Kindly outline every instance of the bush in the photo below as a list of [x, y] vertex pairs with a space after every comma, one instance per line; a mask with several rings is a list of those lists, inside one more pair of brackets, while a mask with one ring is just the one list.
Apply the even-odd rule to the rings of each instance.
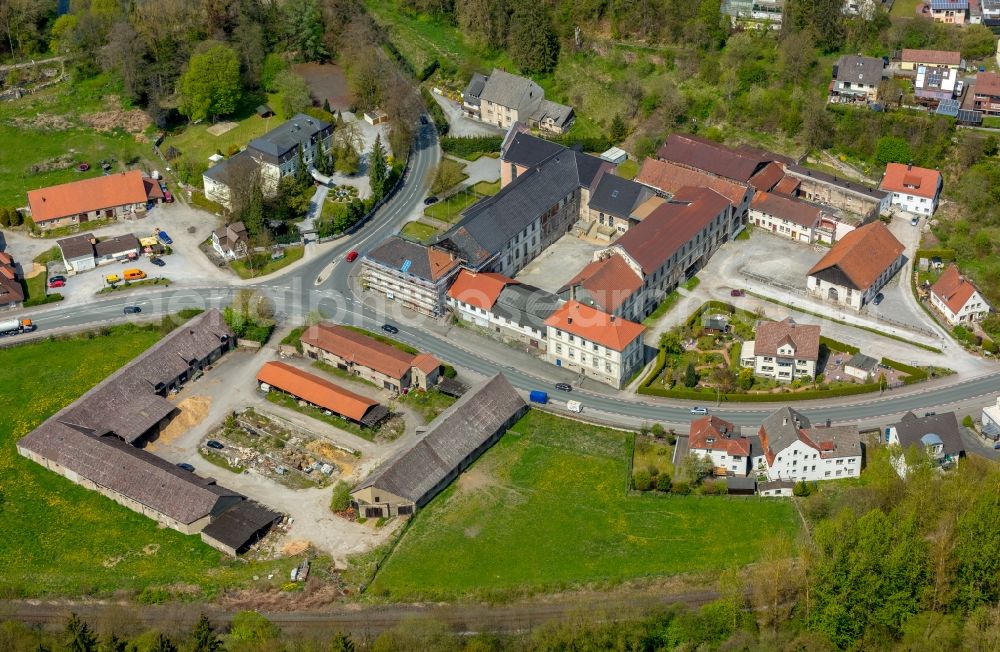
[[685, 482], [676, 482], [672, 484], [671, 490], [670, 490], [672, 494], [682, 495], [686, 495], [690, 494], [691, 490], [689, 483]]
[[656, 438], [662, 438], [666, 433], [664, 427], [658, 423], [651, 425], [650, 434]]
[[425, 102], [428, 111], [436, 127], [439, 136], [443, 136], [447, 134], [450, 127], [446, 117], [442, 109], [430, 92], [425, 87], [421, 87], [421, 93]]
[[31, 307], [61, 301], [63, 300], [63, 296], [58, 293], [53, 293], [44, 296], [31, 298], [23, 302], [23, 307]]
[[793, 491], [793, 495], [797, 497], [805, 497], [810, 495], [811, 490], [808, 484], [804, 481], [800, 481], [795, 484]]
[[656, 490], [663, 492], [668, 492], [671, 490], [672, 480], [670, 475], [664, 473], [659, 475], [656, 480]]
[[445, 153], [469, 160], [473, 160], [487, 154], [499, 152], [503, 138], [499, 136], [482, 136], [480, 137], [444, 137], [440, 139], [440, 146]]
[[962, 425], [969, 429], [974, 429], [974, 423], [973, 419], [971, 415], [966, 415], [962, 421]]
[[676, 444], [677, 439], [675, 433], [671, 432], [667, 434], [666, 439], [667, 443], [672, 446]]
[[442, 375], [447, 378], [452, 379], [456, 378], [457, 374], [456, 369], [452, 366], [448, 365], [444, 365], [443, 368]]
[[340, 479], [334, 487], [330, 505], [330, 509], [335, 513], [340, 513], [345, 512], [351, 507], [350, 494], [350, 485]]
[[633, 473], [633, 485], [636, 490], [641, 491], [647, 491], [651, 489], [653, 485], [652, 477], [647, 470], [638, 470]]

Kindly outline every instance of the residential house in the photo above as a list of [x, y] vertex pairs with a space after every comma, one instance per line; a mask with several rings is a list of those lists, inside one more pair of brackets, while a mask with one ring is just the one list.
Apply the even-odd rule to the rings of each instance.
[[992, 28], [1000, 26], [1000, 0], [979, 0], [980, 6], [980, 12], [982, 16], [982, 24]]
[[904, 211], [919, 215], [931, 215], [935, 212], [943, 185], [942, 177], [939, 171], [898, 163], [889, 163], [886, 168], [885, 174], [880, 185], [880, 189], [892, 193], [892, 206], [898, 206]]
[[766, 418], [758, 430], [766, 466], [766, 474], [769, 480], [802, 481], [814, 481], [860, 476], [863, 464], [864, 450], [857, 425], [833, 426], [829, 425], [813, 427], [806, 416], [793, 409], [784, 406]]
[[901, 70], [914, 71], [922, 66], [929, 67], [943, 67], [960, 70], [962, 62], [961, 53], [954, 51], [911, 49], [902, 49], [900, 64]]
[[119, 218], [132, 218], [145, 213], [147, 204], [151, 201], [150, 193], [156, 192], [162, 198], [162, 191], [157, 183], [148, 183], [139, 170], [126, 171], [29, 191], [27, 197], [32, 219], [37, 227], [41, 230], [77, 225], [96, 220], [111, 220]]
[[431, 317], [438, 317], [444, 313], [447, 289], [460, 270], [460, 262], [453, 253], [441, 249], [412, 242], [393, 234], [362, 258], [362, 283], [367, 290], [373, 291], [406, 308]]
[[919, 104], [935, 109], [942, 100], [952, 100], [956, 96], [959, 73], [957, 68], [922, 66], [917, 67], [917, 72], [914, 82], [914, 94]]
[[[891, 193], [869, 187], [863, 184], [794, 164], [785, 164], [785, 179], [776, 188], [776, 192], [791, 196], [796, 196], [807, 201], [823, 204], [861, 217], [865, 222], [889, 211], [891, 203]], [[833, 240], [838, 240], [844, 234], [838, 230]], [[780, 185], [787, 182], [786, 187]]]
[[498, 274], [473, 272], [462, 270], [448, 291], [448, 305], [458, 318], [484, 329], [505, 341], [517, 341], [543, 353], [546, 351], [546, 330], [545, 321], [556, 309], [561, 302], [560, 297], [532, 286], [524, 284]]
[[986, 406], [982, 409], [981, 422], [983, 436], [994, 441], [1000, 440], [1000, 397], [998, 397], [995, 405]]
[[91, 233], [86, 233], [59, 240], [56, 243], [59, 248], [63, 259], [64, 265], [69, 273], [78, 273], [96, 268], [96, 262], [94, 246], [97, 241], [95, 236]]
[[830, 96], [838, 101], [854, 101], [875, 102], [878, 98], [878, 89], [881, 82], [886, 76], [884, 63], [883, 59], [856, 55], [842, 55], [833, 68], [833, 79], [830, 89]]
[[812, 243], [818, 241], [825, 240], [819, 230], [822, 224], [824, 214], [821, 208], [802, 201], [788, 198], [777, 194], [757, 191], [750, 206], [749, 219], [750, 223], [768, 232], [799, 242]]
[[477, 119], [481, 119], [481, 95], [487, 80], [486, 76], [477, 72], [473, 74], [468, 85], [462, 95], [462, 108], [464, 113], [469, 117]]
[[414, 388], [425, 390], [435, 385], [439, 381], [441, 364], [435, 357], [424, 354], [412, 354], [344, 326], [325, 323], [320, 323], [306, 329], [300, 339], [304, 355], [311, 359], [318, 360], [366, 380], [379, 387], [398, 393]]
[[224, 258], [232, 260], [246, 255], [249, 248], [249, 241], [247, 231], [243, 221], [238, 221], [221, 226], [212, 232], [212, 248]]
[[[505, 187], [519, 176], [557, 154], [571, 150], [557, 143], [532, 135], [526, 123], [515, 123], [510, 126], [501, 144], [501, 188]], [[615, 169], [614, 165], [609, 162], [593, 157], [583, 155], [578, 158], [578, 164], [587, 167], [582, 172], [588, 190], [599, 169]], [[584, 199], [589, 200], [589, 195]]]
[[990, 306], [986, 300], [972, 283], [961, 275], [956, 265], [952, 263], [946, 269], [930, 289], [931, 304], [941, 313], [953, 327], [961, 323], [980, 321], [990, 314]]
[[948, 24], [963, 25], [968, 21], [969, 15], [969, 0], [931, 0], [930, 4], [931, 8], [931, 16], [935, 22]]
[[689, 452], [711, 459], [717, 475], [731, 475], [741, 477], [748, 475], [751, 453], [751, 439], [742, 436], [737, 426], [716, 416], [706, 416], [692, 421], [690, 425], [688, 444]]
[[24, 292], [17, 271], [17, 267], [12, 257], [7, 252], [0, 252], [0, 309], [8, 309], [18, 307], [24, 300]]
[[[478, 87], [478, 81], [475, 75], [466, 90], [469, 95], [469, 105], [474, 107], [476, 99], [475, 92], [479, 90], [479, 108], [478, 119], [505, 129], [517, 122], [523, 122], [537, 128], [554, 133], [564, 133], [570, 128], [575, 120], [575, 114], [571, 107], [546, 100], [543, 89], [530, 79], [511, 74], [499, 69], [494, 69], [484, 82], [481, 91]], [[463, 95], [463, 104], [467, 103]], [[475, 117], [475, 112], [468, 112]]]
[[875, 221], [852, 231], [832, 246], [831, 250], [807, 273], [807, 290], [811, 295], [838, 305], [859, 310], [870, 302], [887, 282], [904, 264], [904, 247], [881, 221]]
[[879, 366], [879, 361], [860, 352], [853, 355], [844, 365], [844, 370], [845, 374], [857, 379], [863, 383], [867, 383], [876, 380]]
[[656, 194], [652, 189], [642, 184], [618, 176], [612, 172], [602, 169], [597, 175], [590, 193], [589, 201], [585, 204], [581, 203], [581, 221], [592, 225], [590, 233], [594, 236], [602, 235], [610, 240], [619, 236], [642, 219], [635, 212]]
[[779, 322], [758, 322], [754, 341], [745, 341], [740, 353], [741, 361], [753, 359], [753, 369], [756, 376], [772, 378], [786, 383], [801, 378], [814, 379], [816, 375], [816, 368], [819, 357], [820, 326], [798, 324], [789, 317]]
[[136, 259], [140, 253], [141, 247], [138, 238], [133, 234], [126, 234], [122, 235], [99, 239], [94, 245], [94, 255], [97, 266], [102, 265]]
[[686, 187], [703, 187], [711, 189], [726, 198], [734, 207], [732, 219], [731, 233], [733, 237], [743, 230], [746, 221], [750, 203], [754, 193], [749, 183], [736, 181], [675, 163], [647, 157], [643, 162], [635, 180], [656, 190], [665, 197], [670, 198], [677, 192]]
[[993, 72], [979, 72], [976, 77], [973, 89], [973, 108], [987, 115], [1000, 116], [1000, 74]]
[[899, 421], [888, 426], [885, 430], [886, 443], [891, 446], [898, 446], [900, 450], [893, 455], [893, 464], [900, 476], [905, 477], [909, 471], [904, 452], [914, 447], [923, 450], [934, 463], [942, 468], [949, 468], [957, 464], [960, 459], [965, 456], [964, 444], [959, 428], [959, 422], [954, 412], [938, 413], [929, 413], [923, 417], [918, 417], [911, 412], [906, 412]]
[[264, 364], [259, 371], [256, 378], [263, 391], [279, 390], [321, 409], [326, 410], [360, 425], [364, 427], [373, 428], [389, 416], [389, 409], [375, 401], [345, 389], [324, 378], [305, 371], [281, 361], [272, 361]]
[[333, 127], [330, 123], [308, 115], [300, 113], [248, 144], [247, 148], [229, 159], [217, 163], [203, 174], [203, 185], [207, 198], [231, 209], [233, 188], [251, 183], [254, 177], [258, 178], [264, 193], [270, 195], [276, 192], [280, 179], [297, 174], [301, 162], [308, 169], [313, 169], [319, 157], [329, 151], [332, 144]]
[[641, 314], [645, 307], [641, 301], [643, 282], [641, 273], [632, 268], [622, 255], [617, 253], [610, 254], [592, 262], [587, 265], [558, 291], [559, 296], [566, 300], [574, 300], [603, 312], [634, 321], [640, 321], [646, 316]]
[[784, 0], [722, 0], [720, 8], [722, 14], [728, 16], [733, 26], [742, 25], [747, 27], [765, 29], [780, 29], [783, 20]]
[[761, 497], [793, 497], [795, 482], [784, 480], [776, 480], [758, 483], [758, 492]]
[[412, 514], [445, 488], [503, 435], [528, 410], [525, 402], [502, 374], [498, 374], [468, 392], [438, 416], [413, 443], [384, 462], [351, 492], [352, 505], [363, 518], [377, 518]]
[[281, 517], [271, 510], [251, 516], [241, 512], [241, 520], [251, 519], [241, 530], [249, 537], [243, 542], [235, 541], [234, 530], [224, 522], [206, 533], [207, 527], [246, 499], [240, 494], [217, 485], [214, 480], [188, 472], [137, 446], [154, 437], [176, 412], [176, 406], [164, 397], [217, 360], [234, 345], [235, 339], [218, 310], [210, 310], [188, 321], [16, 442], [19, 454], [168, 527], [186, 534], [201, 533], [203, 540], [223, 550], [239, 551]]
[[576, 301], [568, 301], [558, 308], [545, 322], [547, 329], [548, 360], [554, 364], [618, 388], [644, 365], [645, 360], [643, 340], [641, 336], [645, 329], [642, 325], [602, 312]]

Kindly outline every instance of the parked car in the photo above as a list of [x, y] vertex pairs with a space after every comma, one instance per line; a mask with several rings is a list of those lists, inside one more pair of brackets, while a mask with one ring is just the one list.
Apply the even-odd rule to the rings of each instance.
[[386, 323], [381, 327], [383, 331], [392, 334], [396, 334], [400, 331], [396, 326]]
[[209, 448], [217, 450], [221, 450], [226, 447], [221, 443], [216, 440], [208, 440], [205, 445]]
[[935, 416], [937, 412], [933, 411], [928, 411], [924, 413], [924, 417], [926, 417]]
[[55, 276], [50, 278], [48, 282], [48, 288], [55, 288], [64, 287], [66, 284], [66, 279], [61, 276]]
[[963, 93], [964, 89], [964, 80], [958, 80], [956, 84], [955, 92], [957, 97], [961, 97]]
[[915, 216], [916, 217], [911, 218], [911, 226], [918, 226], [919, 222], [919, 218]]
[[994, 444], [993, 449], [996, 450], [1000, 450], [1000, 442], [998, 442]]
[[165, 190], [164, 192], [165, 198], [165, 202], [168, 203], [172, 203], [173, 201], [173, 197], [169, 190]]
[[162, 258], [157, 257], [153, 257], [150, 262], [154, 265], [160, 267], [166, 266], [165, 265], [165, 260], [164, 262]]
[[731, 298], [732, 297], [743, 297], [745, 294], [744, 290], [740, 289], [733, 289], [730, 293]]
[[184, 470], [190, 472], [194, 472], [196, 468], [192, 465], [188, 463], [178, 463], [177, 466], [178, 467]]
[[877, 293], [873, 300], [873, 305], [878, 306], [884, 300], [884, 296], [883, 293], [879, 292], [880, 293]]
[[422, 125], [426, 125], [428, 124], [428, 120], [426, 116], [427, 115], [421, 115], [420, 118], [420, 124]]
[[692, 414], [699, 415], [707, 415], [707, 408], [703, 407], [693, 407], [688, 411]]
[[124, 314], [134, 314], [141, 313], [141, 307], [136, 305], [130, 305], [132, 306], [126, 305], [123, 310]]
[[558, 390], [568, 392], [572, 391], [572, 386], [567, 383], [557, 383], [554, 387]]
[[428, 196], [424, 201], [425, 206], [426, 205], [430, 205], [436, 203], [439, 199], [435, 196]]
[[173, 241], [165, 231], [159, 230], [156, 235], [160, 242], [166, 245], [172, 245]]
[[356, 250], [351, 250], [346, 256], [345, 260], [350, 263], [354, 261], [358, 258], [359, 254]]

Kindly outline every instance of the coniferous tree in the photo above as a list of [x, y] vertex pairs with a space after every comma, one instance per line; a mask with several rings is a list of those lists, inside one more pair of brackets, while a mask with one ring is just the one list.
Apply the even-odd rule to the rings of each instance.
[[371, 151], [369, 170], [369, 177], [372, 196], [376, 202], [383, 198], [386, 191], [386, 185], [388, 174], [388, 169], [385, 151], [380, 139], [380, 135], [377, 135]]
[[82, 621], [76, 613], [72, 612], [68, 618], [65, 627], [65, 647], [68, 652], [97, 652], [97, 637], [86, 622]]
[[218, 652], [224, 649], [221, 639], [215, 633], [208, 618], [201, 613], [192, 633], [190, 648], [191, 652]]

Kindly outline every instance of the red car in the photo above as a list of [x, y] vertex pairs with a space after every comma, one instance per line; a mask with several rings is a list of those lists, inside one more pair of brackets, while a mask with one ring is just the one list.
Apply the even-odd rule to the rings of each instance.
[[172, 203], [173, 201], [173, 197], [169, 190], [164, 192], [165, 198], [165, 202], [168, 203]]
[[730, 295], [733, 297], [740, 297], [744, 296], [744, 290], [740, 289], [732, 289]]
[[359, 254], [356, 250], [351, 250], [346, 256], [346, 261], [350, 263], [354, 261], [358, 258]]
[[64, 278], [55, 277], [48, 280], [48, 288], [56, 288], [63, 287], [67, 284]]

